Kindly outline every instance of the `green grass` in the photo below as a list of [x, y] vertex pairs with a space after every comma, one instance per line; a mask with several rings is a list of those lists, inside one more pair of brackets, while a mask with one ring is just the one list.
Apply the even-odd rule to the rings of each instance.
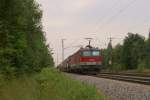
[[14, 79], [10, 81], [4, 81], [3, 78], [0, 77], [0, 100], [105, 100], [104, 98], [95, 88], [84, 83], [81, 83], [78, 81], [73, 80], [66, 76], [62, 73], [54, 69], [44, 69], [40, 74], [32, 76], [26, 76], [20, 79]]

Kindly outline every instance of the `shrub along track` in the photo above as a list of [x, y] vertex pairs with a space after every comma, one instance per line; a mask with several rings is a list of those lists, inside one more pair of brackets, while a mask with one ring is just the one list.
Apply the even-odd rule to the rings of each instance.
[[100, 73], [94, 76], [96, 77], [105, 78], [117, 80], [130, 82], [142, 84], [146, 85], [150, 85], [150, 75], [138, 74], [137, 72], [136, 74], [130, 73]]

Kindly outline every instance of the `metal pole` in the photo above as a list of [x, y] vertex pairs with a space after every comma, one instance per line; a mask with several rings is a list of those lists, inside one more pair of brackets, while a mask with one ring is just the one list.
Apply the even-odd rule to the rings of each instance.
[[62, 61], [64, 61], [64, 40], [66, 39], [62, 39]]
[[89, 40], [89, 47], [91, 43], [91, 40]]
[[150, 41], [150, 27], [149, 30], [149, 34], [148, 38]]
[[59, 63], [58, 58], [59, 60], [58, 53], [57, 51], [57, 55], [56, 62], [58, 66]]
[[109, 52], [109, 62], [108, 60], [109, 65], [112, 65], [112, 39], [114, 38], [110, 37], [109, 39], [110, 39], [108, 46]]

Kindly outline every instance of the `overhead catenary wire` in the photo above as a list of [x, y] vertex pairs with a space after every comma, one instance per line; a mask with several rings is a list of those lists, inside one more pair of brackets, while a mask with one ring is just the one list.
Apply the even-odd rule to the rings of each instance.
[[[95, 25], [95, 26], [99, 25], [99, 23], [103, 21], [110, 13], [107, 12], [111, 12], [115, 7], [116, 9], [116, 6], [123, 0], [118, 0], [114, 3], [113, 4], [109, 9], [108, 7], [107, 11], [103, 14], [103, 16], [98, 19], [96, 24]], [[95, 28], [93, 29], [95, 29], [99, 28], [97, 27]]]
[[150, 21], [150, 17], [148, 18], [143, 21], [141, 21], [141, 22], [129, 27], [127, 30], [131, 30], [136, 28], [137, 27], [141, 25], [143, 25], [143, 23], [148, 23], [146, 22]]
[[106, 22], [107, 23], [103, 23], [99, 28], [99, 29], [95, 30], [95, 33], [100, 29], [107, 25], [109, 24], [122, 13], [127, 9], [138, 0], [132, 0], [132, 1], [127, 4], [127, 5], [122, 8], [115, 14], [109, 18]]
[[64, 48], [68, 48], [72, 46], [80, 40], [80, 38], [75, 39], [72, 43], [71, 43]]

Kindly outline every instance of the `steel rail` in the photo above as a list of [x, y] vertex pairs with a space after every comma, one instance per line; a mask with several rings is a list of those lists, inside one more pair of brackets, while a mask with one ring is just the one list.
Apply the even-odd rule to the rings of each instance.
[[110, 79], [123, 81], [137, 83], [146, 85], [150, 85], [150, 76], [146, 75], [143, 75], [139, 76], [141, 75], [127, 74], [116, 74], [112, 73], [114, 74], [110, 73], [101, 73], [95, 76], [101, 78], [106, 78]]

